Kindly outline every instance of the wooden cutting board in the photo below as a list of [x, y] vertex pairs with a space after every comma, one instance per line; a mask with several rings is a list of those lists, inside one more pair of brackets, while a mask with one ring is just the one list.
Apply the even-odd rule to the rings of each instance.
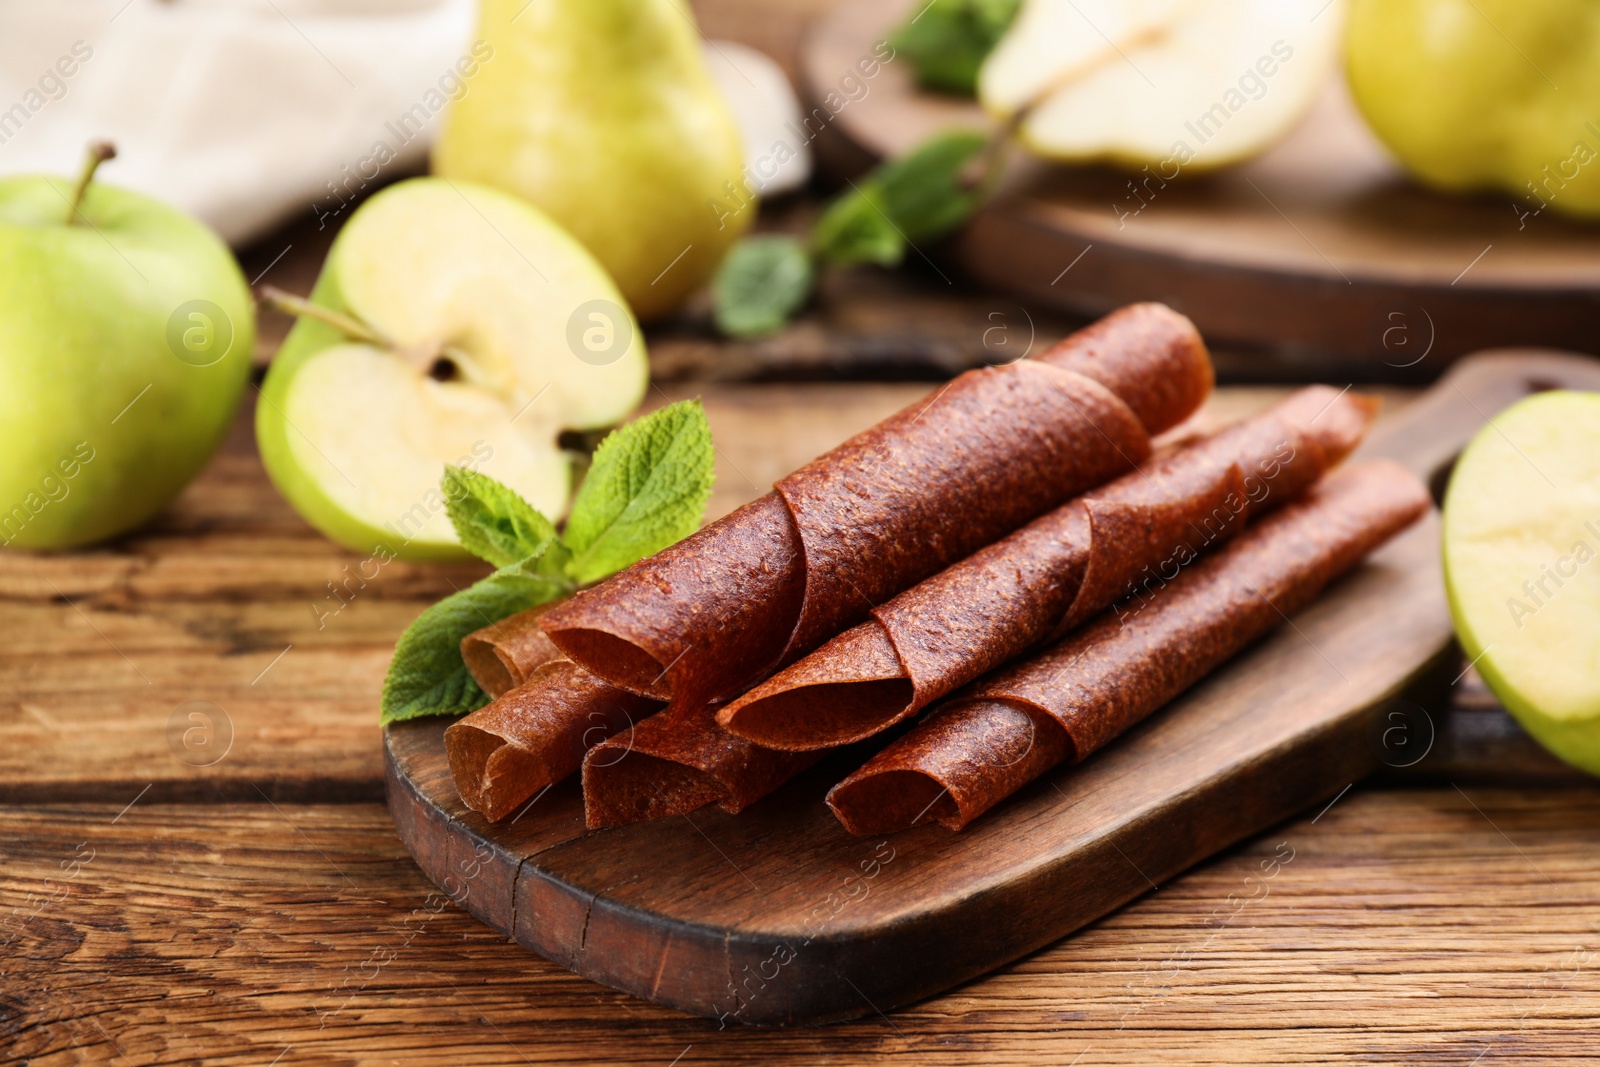
[[[1549, 211], [1521, 219], [1530, 206], [1509, 193], [1460, 198], [1429, 192], [1407, 179], [1363, 123], [1337, 77], [1307, 119], [1286, 140], [1250, 162], [1214, 174], [1130, 188], [1130, 174], [1109, 168], [1052, 166], [1016, 154], [1006, 187], [953, 242], [952, 255], [975, 279], [1028, 303], [1094, 317], [1134, 300], [1159, 299], [1187, 313], [1213, 343], [1273, 350], [1272, 372], [1288, 376], [1328, 374], [1328, 365], [1356, 367], [1363, 376], [1434, 378], [1448, 360], [1487, 346], [1539, 344], [1600, 353], [1593, 324], [1600, 315], [1600, 224], [1574, 222]], [[860, 59], [926, 0], [856, 0], [838, 5], [814, 25], [800, 56], [806, 93], [822, 112], [817, 146], [825, 164], [845, 173], [907, 150], [940, 129], [991, 125], [976, 102], [917, 91], [907, 61], [891, 60], [869, 81], [852, 75]]]
[[[387, 800], [400, 837], [426, 875], [475, 916], [541, 955], [605, 985], [727, 1023], [782, 1025], [843, 1019], [898, 1007], [1010, 962], [1104, 915], [1220, 850], [1330, 797], [1382, 766], [1427, 773], [1428, 708], [1440, 717], [1458, 665], [1441, 583], [1437, 518], [1431, 515], [1281, 629], [1085, 764], [1046, 776], [957, 835], [932, 825], [883, 839], [850, 837], [822, 803], [824, 791], [851, 768], [828, 761], [736, 817], [717, 810], [597, 832], [585, 832], [577, 780], [557, 784], [505, 824], [491, 825], [461, 804], [448, 771], [439, 718], [385, 729]], [[1467, 360], [1372, 439], [1362, 453], [1400, 458], [1440, 491], [1456, 454], [1491, 414], [1532, 391], [1559, 386], [1600, 390], [1600, 361], [1546, 352], [1490, 353]]]

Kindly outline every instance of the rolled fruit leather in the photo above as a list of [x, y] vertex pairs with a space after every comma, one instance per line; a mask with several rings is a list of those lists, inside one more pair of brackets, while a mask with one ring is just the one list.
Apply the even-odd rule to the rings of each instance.
[[1354, 449], [1370, 425], [1377, 402], [1322, 385], [1303, 389], [1271, 408], [1158, 459], [1049, 513], [873, 610], [870, 617], [718, 711], [718, 723], [742, 738], [770, 748], [805, 751], [859, 741], [893, 725], [1051, 637], [1060, 635], [1146, 582], [1224, 542], [1248, 522], [1295, 498]]
[[[970, 373], [779, 483], [777, 491], [597, 587], [604, 601], [581, 611], [584, 595], [546, 621], [546, 631], [564, 649], [622, 685], [673, 697], [669, 709], [590, 750], [584, 762], [584, 804], [591, 828], [684, 813], [713, 802], [737, 812], [819, 759], [818, 753], [777, 753], [730, 735], [716, 724], [707, 694], [731, 692], [811, 645], [892, 593], [1043, 510], [1148, 458], [1150, 432], [1175, 426], [1211, 392], [1210, 358], [1189, 320], [1157, 304], [1129, 307], [1070, 337], [1035, 362]], [[1002, 439], [1007, 429], [1024, 431], [1022, 446]]]
[[[963, 596], [979, 598], [988, 618], [967, 618], [1008, 648], [955, 625], [935, 629], [948, 663], [988, 655], [996, 665], [1035, 640], [1074, 625], [1104, 605], [1143, 571], [1143, 561], [1172, 559], [1174, 541], [1186, 538], [1206, 548], [1236, 533], [1246, 514], [1293, 498], [1354, 447], [1370, 423], [1374, 402], [1322, 386], [1300, 391], [1264, 415], [1237, 423], [1089, 495], [1108, 499], [1088, 509], [1067, 507], [1042, 519], [896, 599], [915, 598], [930, 585], [936, 592], [917, 601], [961, 604]], [[721, 730], [704, 705], [681, 712], [676, 706], [597, 746], [584, 763], [584, 795], [589, 826], [600, 827], [688, 812], [713, 801], [736, 813], [819, 760], [824, 746], [766, 746]], [[805, 726], [836, 726], [840, 744], [877, 731], [830, 704], [838, 691], [820, 687], [798, 694]], [[1097, 535], [1117, 543], [1125, 550], [1110, 558], [1081, 552]], [[981, 586], [994, 573], [1013, 577], [998, 596]], [[912, 713], [890, 704], [889, 723]], [[890, 648], [885, 673], [901, 666]], [[1036, 572], [1058, 566], [1057, 582]], [[1025, 577], [1038, 582], [1034, 590], [1023, 589]]]
[[1149, 456], [1151, 435], [1171, 427], [1193, 412], [1209, 392], [1213, 371], [1203, 343], [1189, 320], [1158, 303], [1123, 308], [1073, 335], [1037, 358], [971, 371], [784, 479], [768, 494], [553, 609], [543, 620], [544, 632], [572, 659], [613, 685], [689, 708], [732, 697], [853, 623], [890, 597], [1084, 491], [1134, 468]]
[[546, 787], [578, 770], [588, 748], [656, 713], [661, 703], [611, 686], [564, 658], [538, 627], [539, 617], [553, 605], [541, 605], [472, 633], [462, 640], [462, 656], [477, 683], [495, 700], [446, 728], [444, 736], [448, 760], [462, 801], [494, 822], [506, 818]]
[[1219, 551], [1189, 567], [1146, 600], [1120, 605], [1040, 655], [1006, 666], [948, 700], [829, 792], [828, 803], [845, 828], [855, 834], [886, 834], [932, 819], [956, 831], [1058, 763], [1077, 763], [1168, 702], [1312, 600], [1333, 580], [1428, 511], [1427, 489], [1404, 466], [1376, 460], [1328, 476], [1305, 496], [1245, 531]]

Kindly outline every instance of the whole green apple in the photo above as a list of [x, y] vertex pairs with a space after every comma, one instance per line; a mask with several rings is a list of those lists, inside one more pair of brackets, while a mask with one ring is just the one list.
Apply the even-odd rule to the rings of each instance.
[[248, 371], [254, 340], [254, 311], [249, 290], [229, 249], [199, 221], [148, 197], [91, 181], [96, 165], [115, 154], [108, 145], [95, 145], [78, 184], [41, 175], [0, 180], [0, 476], [0, 542], [20, 547], [59, 548], [99, 541], [136, 527], [160, 510], [198, 473], [230, 427]]
[[1453, 191], [1500, 189], [1515, 193], [1522, 220], [1547, 208], [1580, 216], [1600, 217], [1600, 6], [1588, 0], [1354, 0], [1347, 25], [1347, 74], [1353, 94], [1370, 125], [1410, 172], [1429, 185]]

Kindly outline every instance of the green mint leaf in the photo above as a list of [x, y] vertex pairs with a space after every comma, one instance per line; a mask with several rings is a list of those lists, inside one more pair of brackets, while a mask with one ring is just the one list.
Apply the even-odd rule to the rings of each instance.
[[513, 490], [487, 475], [456, 466], [447, 466], [441, 484], [449, 517], [463, 548], [499, 568], [542, 555], [558, 539], [554, 525]]
[[924, 8], [890, 37], [890, 44], [910, 62], [920, 87], [970, 96], [975, 95], [979, 71], [984, 61], [1012, 23], [1020, 7], [1021, 0], [937, 0]]
[[719, 266], [712, 284], [715, 320], [722, 333], [735, 337], [755, 337], [779, 331], [808, 299], [813, 281], [813, 270], [810, 258], [802, 242], [791, 236], [773, 234], [748, 237], [736, 244]]
[[490, 700], [469, 674], [459, 651], [464, 636], [516, 613], [563, 595], [571, 589], [568, 583], [529, 571], [531, 563], [509, 566], [427, 608], [400, 637], [384, 684], [381, 702], [381, 723], [387, 724], [425, 716], [467, 714]]
[[867, 263], [890, 267], [898, 265], [904, 257], [906, 242], [882, 206], [882, 191], [876, 179], [869, 178], [835, 200], [824, 212], [813, 228], [813, 242], [819, 256], [836, 265]]
[[574, 555], [566, 571], [579, 585], [596, 581], [670, 545], [697, 529], [709, 498], [713, 477], [714, 452], [703, 408], [697, 399], [671, 404], [610, 434], [596, 449], [592, 465], [573, 503], [563, 540]]
[[987, 135], [976, 131], [949, 131], [932, 137], [906, 155], [883, 164], [828, 207], [814, 227], [813, 237], [819, 256], [836, 265], [871, 263], [889, 267], [899, 265], [909, 245], [943, 236], [963, 224], [987, 195], [987, 181], [972, 184], [964, 173], [990, 143]]
[[882, 208], [910, 243], [940, 237], [963, 224], [981, 202], [985, 191], [968, 183], [962, 174], [988, 144], [987, 134], [973, 131], [950, 131], [933, 136], [906, 155], [882, 165], [874, 176], [879, 188]]

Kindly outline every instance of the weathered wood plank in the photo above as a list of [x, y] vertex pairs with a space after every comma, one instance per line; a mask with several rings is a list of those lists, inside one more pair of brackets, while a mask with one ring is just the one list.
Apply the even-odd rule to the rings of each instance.
[[48, 1064], [79, 1062], [357, 1063], [439, 1061], [468, 1064], [583, 1063], [857, 1063], [870, 1057], [903, 1064], [1062, 1064], [1407, 1062], [1432, 1064], [1589, 1062], [1600, 992], [1600, 788], [1528, 792], [1444, 789], [1352, 791], [1323, 814], [1299, 819], [1208, 863], [1099, 923], [1000, 972], [898, 1013], [820, 1029], [753, 1031], [687, 1017], [596, 986], [505, 941], [433, 891], [403, 852], [380, 806], [155, 805], [130, 793], [113, 804], [0, 809], [0, 1059]]

